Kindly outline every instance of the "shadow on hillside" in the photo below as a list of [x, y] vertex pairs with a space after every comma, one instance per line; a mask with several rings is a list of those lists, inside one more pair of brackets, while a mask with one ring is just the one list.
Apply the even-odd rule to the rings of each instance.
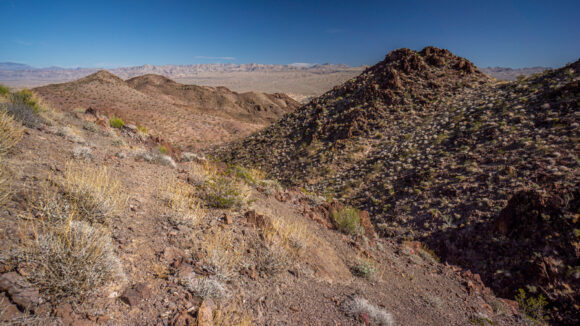
[[434, 234], [427, 242], [440, 256], [443, 261], [466, 268], [480, 275], [484, 283], [498, 295], [510, 299], [514, 298], [518, 289], [537, 289], [537, 293], [542, 293], [548, 300], [552, 309], [552, 320], [563, 325], [580, 325], [580, 318], [575, 307], [580, 303], [578, 269], [578, 251], [574, 229], [578, 227], [578, 213], [580, 206], [579, 187], [552, 192], [548, 195], [534, 190], [521, 190], [513, 195], [506, 206], [494, 220], [471, 225], [461, 229], [450, 229]]

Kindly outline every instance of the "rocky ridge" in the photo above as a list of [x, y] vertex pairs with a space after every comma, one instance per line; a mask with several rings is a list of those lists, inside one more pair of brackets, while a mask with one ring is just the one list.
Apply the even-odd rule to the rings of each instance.
[[470, 269], [481, 276], [485, 284], [504, 297], [513, 298], [517, 289], [524, 288], [545, 295], [551, 303], [552, 318], [556, 323], [573, 325], [578, 322], [576, 313], [579, 300], [577, 268], [578, 250], [578, 193], [580, 177], [578, 162], [579, 98], [580, 62], [515, 82], [496, 82], [482, 73], [468, 61], [445, 50], [429, 47], [419, 52], [403, 49], [390, 52], [383, 61], [283, 118], [277, 123], [239, 142], [217, 152], [220, 158], [261, 168], [287, 184], [298, 185], [368, 210], [379, 234], [404, 240], [419, 239], [428, 243], [444, 260]]

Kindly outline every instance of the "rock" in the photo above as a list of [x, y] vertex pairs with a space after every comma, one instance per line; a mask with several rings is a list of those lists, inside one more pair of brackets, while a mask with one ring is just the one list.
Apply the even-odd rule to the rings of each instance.
[[360, 222], [365, 232], [365, 236], [371, 241], [375, 241], [375, 233], [374, 226], [372, 225], [368, 211], [361, 211], [360, 214]]
[[133, 133], [137, 133], [138, 131], [138, 127], [136, 125], [132, 124], [127, 124], [123, 126], [123, 129], [129, 131]]
[[213, 311], [215, 310], [216, 306], [214, 302], [210, 299], [206, 299], [208, 300], [203, 301], [198, 311], [197, 320], [197, 325], [200, 326], [212, 326], [214, 325], [213, 320]]
[[195, 326], [200, 325], [193, 316], [192, 316], [187, 312], [189, 311], [183, 311], [178, 313], [177, 313], [173, 319], [170, 323], [171, 326]]
[[43, 300], [39, 293], [38, 289], [29, 284], [19, 275], [15, 272], [9, 272], [0, 276], [0, 292], [6, 292], [13, 303], [17, 305], [21, 309], [33, 311], [35, 306], [43, 302]]
[[260, 228], [270, 228], [272, 227], [272, 223], [269, 217], [256, 213], [255, 210], [250, 210], [245, 213], [245, 217], [247, 218], [248, 222]]
[[20, 314], [20, 312], [17, 306], [11, 303], [9, 299], [5, 294], [6, 293], [0, 293], [0, 322], [4, 321], [8, 321]]
[[169, 247], [165, 248], [163, 253], [163, 257], [167, 262], [175, 267], [179, 266], [183, 260], [185, 256], [185, 255], [184, 251], [176, 247]]
[[142, 300], [150, 298], [151, 294], [150, 288], [147, 284], [143, 283], [137, 283], [133, 288], [127, 289], [123, 292], [119, 298], [122, 301], [130, 306], [135, 306], [139, 304]]

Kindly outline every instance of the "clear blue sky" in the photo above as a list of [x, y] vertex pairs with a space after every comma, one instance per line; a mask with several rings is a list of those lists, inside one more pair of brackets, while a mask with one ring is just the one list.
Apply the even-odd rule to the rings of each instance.
[[284, 64], [299, 62], [314, 63], [345, 63], [350, 65], [373, 64], [382, 59], [387, 52], [400, 47], [420, 49], [427, 45], [447, 48], [481, 66], [498, 66], [519, 67], [539, 65], [557, 67], [580, 58], [580, 0], [566, 1], [533, 0], [511, 1], [440, 1], [430, 0], [366, 1], [362, 0], [340, 1], [224, 1], [118, 0], [114, 1], [0, 0], [0, 25], [2, 32], [0, 43], [0, 61], [20, 62], [38, 67], [54, 66], [73, 67], [110, 67], [149, 64], [182, 64], [218, 62]]

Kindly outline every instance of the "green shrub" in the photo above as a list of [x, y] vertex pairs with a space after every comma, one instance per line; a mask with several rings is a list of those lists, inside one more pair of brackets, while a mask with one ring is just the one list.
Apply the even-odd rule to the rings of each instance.
[[249, 189], [238, 183], [234, 179], [223, 176], [215, 176], [204, 184], [204, 198], [206, 202], [210, 207], [219, 208], [224, 208], [226, 209], [240, 207], [246, 203], [249, 197]]
[[148, 134], [148, 130], [145, 126], [139, 125], [137, 127], [138, 131], [144, 134]]
[[333, 220], [338, 230], [344, 233], [352, 235], [357, 235], [362, 233], [362, 228], [360, 222], [360, 211], [353, 207], [346, 207], [340, 210], [336, 211], [332, 213]]
[[548, 320], [548, 316], [545, 315], [547, 311], [546, 307], [548, 303], [545, 297], [541, 294], [536, 297], [528, 297], [524, 289], [519, 289], [517, 294], [515, 298], [527, 320], [535, 324], [540, 325], [547, 325], [546, 321]]
[[125, 122], [120, 118], [113, 116], [110, 119], [110, 126], [113, 128], [122, 128], [124, 125], [125, 127]]
[[376, 268], [374, 264], [371, 260], [367, 259], [360, 259], [358, 263], [354, 266], [351, 269], [353, 273], [357, 276], [362, 277], [369, 280], [376, 271]]
[[35, 113], [39, 113], [43, 110], [38, 100], [35, 95], [31, 90], [27, 89], [23, 89], [19, 91], [12, 94], [12, 102], [16, 104], [20, 104], [18, 103], [24, 104], [29, 107], [32, 108]]
[[1, 84], [0, 85], [0, 95], [1, 97], [8, 98], [9, 97], [11, 93], [9, 88]]
[[166, 147], [162, 145], [161, 144], [158, 148], [159, 152], [162, 154], [167, 154], [168, 152], [168, 151], [167, 147]]

